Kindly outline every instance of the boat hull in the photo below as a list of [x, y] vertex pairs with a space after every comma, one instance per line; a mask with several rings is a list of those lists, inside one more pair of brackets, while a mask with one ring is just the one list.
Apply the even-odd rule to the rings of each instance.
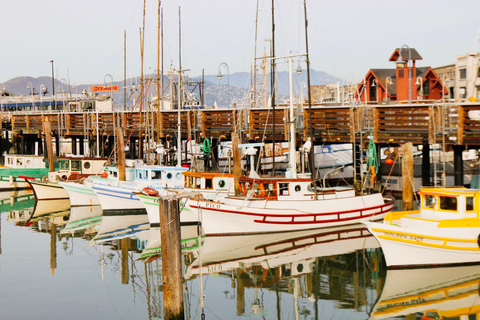
[[28, 180], [28, 182], [33, 189], [35, 196], [36, 200], [46, 200], [65, 199], [69, 199], [68, 194], [64, 188], [56, 182], [52, 182], [39, 180]]
[[284, 202], [263, 200], [257, 201], [246, 201], [242, 199], [225, 198], [223, 203], [200, 200], [188, 200], [187, 205], [196, 212], [201, 221], [206, 235], [219, 235], [276, 232], [323, 228], [354, 224], [364, 221], [379, 220], [383, 218], [387, 212], [393, 209], [393, 199], [385, 201], [380, 194], [365, 195], [348, 198], [340, 198], [324, 200], [308, 200], [288, 201]]
[[109, 185], [95, 184], [91, 187], [96, 194], [102, 207], [104, 215], [130, 214], [145, 214], [147, 213], [145, 208], [137, 195], [132, 192], [137, 190]]
[[61, 182], [59, 183], [67, 193], [70, 200], [71, 207], [79, 206], [83, 206], [100, 205], [100, 202], [95, 192], [88, 186], [83, 184], [72, 182]]
[[[147, 213], [149, 221], [151, 227], [160, 227], [159, 199], [162, 197], [155, 196], [151, 196], [143, 194], [137, 194], [145, 209]], [[180, 222], [182, 226], [191, 225], [199, 225], [198, 216], [195, 210], [190, 210], [190, 208], [185, 205], [188, 200], [185, 198], [180, 200], [180, 206], [184, 209], [181, 209], [180, 216]]]
[[368, 229], [376, 238], [379, 242], [382, 248], [388, 268], [401, 268], [446, 265], [459, 265], [475, 263], [480, 263], [480, 250], [477, 238], [480, 233], [480, 228], [469, 228], [467, 233], [465, 228], [435, 228], [429, 229], [411, 228], [407, 228], [396, 225], [377, 223], [370, 223], [366, 222]]

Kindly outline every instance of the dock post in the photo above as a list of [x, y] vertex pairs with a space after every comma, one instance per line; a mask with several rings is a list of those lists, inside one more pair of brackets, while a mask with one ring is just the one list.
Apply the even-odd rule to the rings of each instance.
[[118, 167], [119, 181], [126, 181], [125, 158], [125, 146], [123, 132], [121, 127], [117, 127], [117, 145], [118, 163]]
[[239, 142], [239, 136], [237, 132], [232, 133], [232, 149], [233, 165], [234, 183], [234, 187], [235, 195], [239, 195], [240, 193], [239, 177], [242, 175], [241, 160], [241, 152], [238, 146]]
[[56, 224], [52, 222], [51, 224], [50, 237], [51, 242], [50, 243], [50, 267], [52, 272], [52, 276], [54, 275], [54, 271], [57, 267], [56, 254], [56, 239], [57, 231]]
[[182, 276], [181, 247], [179, 199], [175, 197], [161, 197], [159, 200], [159, 207], [161, 240], [162, 262], [163, 290], [164, 316], [165, 320], [178, 319], [184, 319], [183, 295]]
[[401, 146], [402, 156], [402, 172], [403, 208], [404, 211], [408, 211], [413, 210], [413, 198], [414, 186], [413, 163], [413, 145], [410, 141]]
[[49, 121], [47, 120], [44, 124], [44, 132], [46, 145], [48, 162], [49, 166], [49, 171], [51, 172], [55, 171], [54, 158], [53, 153], [53, 149], [51, 133], [51, 125]]

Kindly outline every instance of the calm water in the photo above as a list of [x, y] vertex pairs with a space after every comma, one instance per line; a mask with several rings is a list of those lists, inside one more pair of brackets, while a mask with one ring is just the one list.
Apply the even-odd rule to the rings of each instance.
[[[350, 228], [265, 235], [228, 237], [197, 237], [196, 228], [182, 228], [184, 275], [185, 319], [201, 319], [200, 293], [203, 289], [205, 319], [421, 319], [423, 312], [429, 310], [428, 319], [439, 319], [440, 315], [447, 319], [476, 319], [475, 314], [480, 312], [479, 288], [480, 266], [424, 270], [392, 271], [386, 272], [378, 244], [363, 227], [355, 226]], [[103, 217], [98, 207], [69, 209], [66, 202], [36, 203], [27, 195], [18, 198], [18, 202], [5, 201], [0, 206], [2, 210], [0, 232], [0, 319], [163, 319], [162, 272], [158, 229], [149, 229], [147, 216], [125, 216]]]

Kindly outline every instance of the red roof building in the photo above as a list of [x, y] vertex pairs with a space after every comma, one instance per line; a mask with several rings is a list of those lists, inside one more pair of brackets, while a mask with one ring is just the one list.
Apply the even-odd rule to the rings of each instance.
[[358, 87], [356, 95], [357, 100], [364, 102], [396, 101], [423, 100], [439, 100], [449, 93], [443, 85], [439, 77], [431, 67], [416, 67], [416, 61], [423, 59], [414, 48], [396, 48], [388, 60], [396, 63], [396, 69], [370, 69]]

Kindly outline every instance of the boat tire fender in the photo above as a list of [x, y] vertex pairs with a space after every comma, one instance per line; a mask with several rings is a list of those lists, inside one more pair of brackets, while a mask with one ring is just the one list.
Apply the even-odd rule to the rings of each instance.
[[142, 191], [146, 194], [150, 196], [156, 196], [160, 193], [155, 189], [147, 187], [144, 187]]

